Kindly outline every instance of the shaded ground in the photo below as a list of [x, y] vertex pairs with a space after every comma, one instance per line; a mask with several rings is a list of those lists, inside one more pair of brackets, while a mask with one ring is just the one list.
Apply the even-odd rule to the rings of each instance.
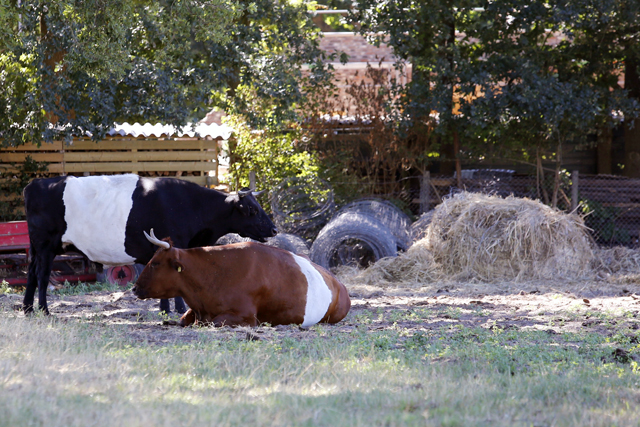
[[[636, 284], [626, 285], [603, 284], [586, 288], [581, 291], [563, 291], [542, 286], [543, 290], [523, 291], [489, 295], [477, 292], [477, 287], [461, 285], [437, 289], [385, 289], [370, 287], [351, 287], [352, 309], [347, 318], [338, 324], [330, 327], [333, 331], [345, 333], [367, 330], [401, 329], [408, 334], [435, 332], [460, 327], [473, 327], [527, 330], [544, 330], [551, 334], [582, 331], [586, 328], [593, 332], [609, 335], [620, 330], [638, 330], [640, 326], [640, 290]], [[182, 328], [170, 324], [178, 315], [160, 316], [157, 300], [139, 300], [129, 291], [110, 292], [101, 291], [77, 296], [49, 295], [50, 312], [58, 319], [69, 322], [83, 320], [105, 325], [128, 325], [132, 334], [142, 340], [160, 345], [192, 341], [203, 335], [243, 339], [260, 339], [276, 332], [301, 338], [310, 333], [295, 326], [247, 328]], [[22, 296], [14, 294], [0, 295], [0, 308], [7, 315], [23, 316], [21, 309]]]

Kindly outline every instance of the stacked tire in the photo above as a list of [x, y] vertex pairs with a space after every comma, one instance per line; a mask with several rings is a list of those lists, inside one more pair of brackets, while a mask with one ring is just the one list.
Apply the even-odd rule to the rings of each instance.
[[412, 243], [410, 218], [394, 205], [388, 201], [370, 198], [358, 200], [343, 207], [338, 213], [321, 231], [312, 245], [310, 257], [316, 263], [326, 268], [334, 268], [343, 265], [348, 265], [365, 268], [382, 258], [396, 256], [398, 252], [407, 250]]

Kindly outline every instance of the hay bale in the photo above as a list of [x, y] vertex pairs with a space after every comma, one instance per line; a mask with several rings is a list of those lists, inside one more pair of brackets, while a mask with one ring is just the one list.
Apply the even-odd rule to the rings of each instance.
[[475, 278], [484, 281], [591, 277], [592, 273], [593, 245], [583, 220], [579, 215], [564, 213], [536, 201], [524, 198], [491, 196], [477, 193], [462, 192], [444, 201], [437, 208], [425, 238], [427, 248], [433, 252], [436, 263], [440, 263], [445, 274], [456, 276], [460, 279]]
[[431, 251], [426, 248], [425, 241], [423, 240], [415, 243], [404, 253], [399, 254], [397, 257], [387, 257], [381, 259], [367, 269], [360, 272], [354, 279], [355, 282], [382, 287], [395, 287], [399, 286], [408, 287], [421, 287], [434, 282], [441, 281], [443, 277], [442, 270], [435, 260]]
[[394, 259], [383, 259], [361, 274], [359, 279], [369, 282], [376, 280], [389, 283], [394, 282], [407, 286], [421, 286], [434, 281], [444, 281], [479, 280], [485, 282], [512, 280], [519, 281], [535, 279], [585, 279], [593, 276], [592, 262], [594, 258], [592, 241], [580, 216], [561, 212], [536, 201], [521, 198], [492, 196], [476, 193], [463, 192], [444, 200], [435, 210], [425, 237], [417, 242], [405, 253]]
[[419, 217], [419, 219], [412, 223], [410, 227], [412, 236], [414, 242], [418, 241], [426, 237], [426, 233], [434, 214], [435, 210], [431, 210], [424, 213]]

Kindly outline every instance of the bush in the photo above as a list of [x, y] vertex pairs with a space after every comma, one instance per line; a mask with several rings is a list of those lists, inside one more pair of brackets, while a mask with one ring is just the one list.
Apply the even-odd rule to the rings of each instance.
[[229, 171], [229, 186], [236, 189], [249, 186], [249, 175], [252, 171], [256, 173], [256, 181], [259, 187], [269, 189], [274, 187], [286, 178], [313, 175], [317, 175], [319, 168], [316, 156], [297, 147], [303, 136], [300, 131], [294, 128], [282, 131], [273, 129], [253, 130], [238, 117], [231, 117], [227, 123], [235, 130], [235, 137], [229, 141], [228, 153], [230, 162]]
[[0, 174], [0, 194], [2, 194], [0, 201], [0, 222], [14, 221], [24, 219], [24, 213], [21, 208], [24, 203], [22, 196], [22, 192], [31, 179], [47, 171], [48, 164], [44, 162], [37, 162], [33, 160], [31, 156], [27, 156], [24, 162], [16, 168], [19, 170], [15, 173], [4, 173]]

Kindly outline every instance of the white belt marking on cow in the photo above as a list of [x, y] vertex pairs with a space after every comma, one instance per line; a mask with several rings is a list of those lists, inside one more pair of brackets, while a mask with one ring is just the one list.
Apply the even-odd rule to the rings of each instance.
[[146, 178], [142, 178], [141, 176], [140, 181], [140, 182], [143, 188], [143, 195], [146, 195], [152, 191], [155, 190], [156, 186], [156, 181], [152, 179]]
[[127, 220], [133, 204], [132, 196], [138, 181], [138, 175], [127, 174], [112, 176], [69, 177], [66, 182], [63, 198], [65, 209], [65, 221], [68, 227], [62, 238], [62, 243], [73, 244], [93, 261], [108, 265], [131, 264], [136, 260], [125, 252], [125, 233]]
[[332, 293], [325, 281], [323, 277], [315, 267], [307, 259], [294, 254], [291, 254], [305, 276], [308, 284], [307, 295], [304, 319], [301, 326], [306, 328], [319, 322], [325, 316], [332, 301]]

